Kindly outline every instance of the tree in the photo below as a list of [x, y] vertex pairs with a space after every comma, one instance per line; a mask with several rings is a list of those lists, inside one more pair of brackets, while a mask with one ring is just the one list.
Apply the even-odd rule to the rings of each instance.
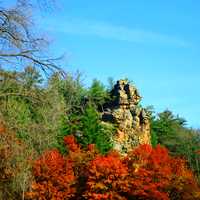
[[40, 73], [33, 67], [31, 66], [29, 66], [24, 69], [24, 70], [21, 74], [20, 78], [22, 83], [25, 88], [31, 90], [29, 89], [37, 88], [43, 81], [43, 80]]
[[48, 81], [49, 88], [53, 88], [57, 90], [60, 96], [61, 96], [65, 99], [64, 100], [66, 107], [66, 113], [69, 117], [72, 114], [76, 114], [78, 113], [79, 115], [83, 113], [84, 112], [83, 103], [84, 98], [86, 95], [86, 90], [83, 86], [82, 81], [82, 77], [80, 73], [78, 72], [75, 74], [73, 74], [67, 73], [65, 77], [63, 77], [58, 73], [54, 73], [50, 78]]
[[107, 91], [106, 91], [105, 87], [101, 82], [96, 79], [94, 79], [90, 88], [89, 89], [88, 94], [89, 96], [89, 100], [96, 105], [96, 107], [100, 109], [101, 111], [103, 108], [102, 109], [104, 102], [105, 104], [105, 100], [109, 98], [108, 96], [109, 96]]
[[24, 69], [24, 71], [20, 72], [5, 71], [1, 70], [0, 79], [0, 113], [4, 118], [10, 129], [14, 129], [18, 137], [24, 140], [27, 144], [33, 148], [39, 153], [46, 149], [54, 144], [56, 140], [56, 136], [61, 129], [62, 121], [66, 111], [63, 97], [59, 94], [58, 89], [50, 86], [45, 87], [42, 81], [41, 75], [35, 68], [29, 67]]
[[0, 70], [0, 100], [2, 104], [6, 104], [9, 99], [12, 98], [20, 98], [21, 100], [25, 100], [30, 102], [33, 104], [42, 103], [43, 101], [43, 94], [41, 89], [39, 86], [43, 81], [43, 80], [40, 73], [34, 67], [28, 66], [21, 72], [13, 71]]
[[107, 153], [112, 147], [113, 146], [112, 139], [115, 129], [112, 125], [108, 126], [102, 123], [101, 123], [99, 114], [95, 108], [91, 105], [87, 105], [82, 114], [76, 114], [70, 115], [67, 119], [63, 129], [58, 136], [58, 144], [57, 146], [61, 152], [65, 153], [65, 147], [63, 143], [63, 140], [64, 136], [72, 134], [76, 137], [77, 141], [85, 148], [90, 144], [95, 144], [98, 150], [103, 154]]
[[0, 199], [9, 199], [7, 200], [16, 199], [24, 199], [24, 192], [28, 189], [32, 179], [31, 170], [31, 160], [35, 158], [35, 153], [31, 147], [26, 145], [23, 141], [16, 137], [15, 133], [9, 130], [11, 128], [5, 126], [5, 122], [3, 120], [0, 115], [0, 172]]
[[2, 68], [10, 66], [19, 66], [21, 67], [30, 64], [41, 69], [46, 72], [48, 71], [61, 70], [55, 62], [59, 59], [50, 58], [46, 55], [44, 50], [47, 45], [47, 41], [44, 38], [35, 36], [34, 31], [32, 27], [33, 23], [32, 19], [30, 15], [32, 7], [31, 6], [30, 1], [22, 0], [16, 2], [16, 6], [11, 8], [0, 8], [0, 67]]
[[100, 155], [95, 149], [95, 145], [89, 145], [87, 149], [83, 149], [80, 145], [76, 143], [74, 136], [69, 135], [63, 138], [69, 153], [63, 156], [56, 150], [47, 151], [38, 159], [34, 162], [33, 171], [34, 180], [31, 187], [32, 191], [28, 192], [26, 196], [33, 200], [42, 198], [43, 199], [66, 199], [73, 200], [71, 199], [82, 200], [82, 199], [111, 200], [115, 199], [122, 200], [136, 199], [145, 200], [187, 200], [191, 199], [196, 200], [200, 198], [200, 189], [192, 172], [187, 167], [185, 160], [178, 158], [174, 158], [169, 155], [167, 149], [159, 145], [153, 148], [149, 145], [142, 145], [131, 151], [127, 156], [123, 157], [116, 151], [112, 151], [105, 155]]
[[184, 128], [185, 124], [186, 124], [186, 120], [178, 116], [174, 116], [174, 115], [171, 111], [167, 110], [166, 110], [163, 112], [159, 113], [157, 118], [153, 117], [151, 120], [151, 131], [153, 136], [154, 134], [156, 138], [157, 136], [158, 143], [159, 143], [166, 146], [172, 151], [173, 151], [172, 148], [175, 148], [176, 139], [177, 137], [180, 133], [180, 129]]
[[[151, 117], [151, 137], [152, 145], [154, 146], [158, 143], [159, 143], [164, 146], [165, 146], [169, 149], [170, 153], [176, 156], [181, 156], [185, 158], [188, 162], [189, 165], [198, 177], [200, 177], [200, 158], [199, 154], [200, 144], [200, 135], [198, 130], [188, 129], [190, 128], [185, 127], [186, 123], [185, 119], [178, 116], [179, 115], [175, 116], [171, 111], [167, 110], [165, 111], [160, 113], [159, 112], [157, 116], [152, 114]], [[151, 113], [153, 113], [152, 110], [151, 108]]]

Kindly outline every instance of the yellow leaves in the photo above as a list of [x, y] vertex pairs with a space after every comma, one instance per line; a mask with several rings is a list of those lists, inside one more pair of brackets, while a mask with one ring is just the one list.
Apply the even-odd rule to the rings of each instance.
[[107, 187], [106, 186], [106, 185], [100, 182], [98, 183], [96, 183], [93, 187], [93, 189], [98, 189], [96, 190], [100, 189], [98, 190], [105, 190], [109, 188]]
[[135, 168], [134, 172], [138, 172], [139, 169], [141, 165], [137, 163], [133, 163], [132, 166], [134, 170]]
[[196, 199], [200, 199], [200, 190], [199, 192], [196, 192], [195, 191], [194, 196]]

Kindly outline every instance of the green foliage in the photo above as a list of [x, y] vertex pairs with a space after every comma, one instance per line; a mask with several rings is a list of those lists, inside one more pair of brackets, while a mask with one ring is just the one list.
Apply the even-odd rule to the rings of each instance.
[[65, 113], [69, 115], [76, 113], [79, 113], [83, 111], [83, 107], [82, 102], [87, 93], [86, 89], [83, 86], [81, 80], [81, 75], [82, 74], [78, 73], [74, 75], [74, 76], [70, 74], [67, 74], [65, 78], [61, 77], [59, 74], [55, 74], [50, 78], [48, 82], [49, 88], [50, 88], [57, 91], [59, 96], [62, 96], [65, 106]]
[[61, 119], [65, 114], [65, 107], [62, 96], [58, 95], [58, 91], [54, 88], [48, 86], [47, 88], [41, 86], [42, 80], [41, 76], [36, 69], [31, 67], [27, 67], [24, 71], [20, 72], [1, 71], [0, 76], [1, 80], [0, 85], [0, 112], [3, 116], [10, 129], [15, 130], [17, 136], [25, 141], [30, 147], [35, 149], [39, 153], [52, 146], [52, 145], [56, 140], [56, 136], [60, 128], [60, 123]]
[[171, 111], [167, 110], [165, 112], [159, 113], [157, 117], [152, 115], [151, 120], [151, 137], [152, 145], [154, 146], [157, 142], [164, 146], [165, 146], [169, 149], [171, 154], [175, 156], [182, 156], [186, 158], [188, 162], [188, 163], [197, 176], [200, 177], [200, 157], [198, 153], [197, 152], [199, 151], [200, 147], [200, 132], [191, 129], [185, 128], [186, 120], [178, 116], [175, 116]]
[[24, 69], [24, 70], [25, 71], [20, 74], [20, 80], [26, 89], [30, 89], [39, 87], [39, 86], [43, 81], [43, 80], [40, 73], [36, 69], [36, 68], [29, 66]]
[[111, 143], [112, 134], [113, 134], [115, 130], [113, 126], [109, 126], [109, 127], [105, 125], [100, 121], [98, 112], [96, 110], [93, 106], [89, 104], [85, 109], [82, 115], [78, 115], [74, 114], [69, 117], [65, 121], [65, 125], [63, 122], [63, 127], [60, 131], [60, 133], [57, 137], [58, 141], [56, 146], [57, 146], [62, 153], [65, 153], [65, 146], [63, 142], [64, 135], [65, 136], [71, 134], [76, 135], [74, 136], [78, 139], [77, 140], [82, 146], [86, 148], [89, 144], [96, 144], [96, 146], [100, 152], [104, 154], [105, 153], [109, 151], [112, 147], [112, 141]]
[[101, 110], [103, 105], [108, 98], [109, 100], [109, 97], [108, 92], [107, 92], [105, 87], [101, 82], [96, 79], [94, 79], [90, 88], [89, 89], [88, 94], [90, 102], [94, 103], [97, 107], [98, 108]]
[[179, 133], [180, 129], [184, 127], [186, 121], [178, 116], [174, 116], [172, 112], [168, 110], [158, 114], [158, 118], [153, 119], [152, 122], [151, 126], [152, 128], [152, 133], [156, 134], [158, 139], [158, 143], [162, 144], [166, 146], [171, 150], [172, 150], [174, 143], [176, 140], [177, 134]]
[[[31, 151], [38, 155], [50, 148], [55, 147], [63, 154], [67, 154], [63, 138], [67, 135], [73, 134], [84, 149], [86, 150], [89, 144], [94, 144], [101, 154], [105, 154], [113, 147], [112, 138], [115, 131], [114, 125], [101, 122], [99, 111], [102, 111], [105, 101], [109, 99], [108, 95], [109, 93], [100, 81], [94, 80], [91, 87], [87, 89], [83, 87], [80, 74], [74, 76], [70, 74], [63, 77], [58, 74], [53, 74], [45, 83], [39, 72], [34, 68], [29, 66], [23, 72], [0, 71], [0, 116], [3, 116], [9, 128], [14, 131], [17, 135]], [[190, 166], [199, 178], [200, 176], [200, 158], [199, 154], [200, 146], [200, 132], [185, 127], [186, 122], [184, 119], [174, 115], [171, 111], [167, 110], [161, 113], [156, 116], [152, 107], [145, 108], [151, 117], [151, 143], [154, 148], [158, 143], [168, 148], [171, 155], [182, 156], [186, 158]], [[16, 176], [16, 180], [12, 179], [10, 184], [21, 184], [20, 179], [25, 175], [30, 173], [30, 169], [25, 167], [24, 172], [20, 173]], [[23, 152], [27, 155], [28, 152]]]
[[108, 83], [108, 84], [107, 88], [108, 86], [108, 91], [111, 91], [113, 88], [115, 84], [115, 82], [113, 78], [112, 77], [108, 77], [108, 81], [107, 79]]
[[81, 119], [82, 124], [81, 126], [83, 134], [80, 141], [81, 144], [86, 147], [89, 144], [96, 144], [97, 147], [101, 153], [105, 153], [109, 151], [110, 150], [112, 146], [111, 141], [112, 132], [110, 132], [105, 128], [107, 127], [103, 126], [99, 120], [99, 115], [97, 111], [93, 107], [89, 105], [86, 109]]
[[[67, 135], [69, 135], [71, 132], [71, 131], [75, 129], [78, 130], [77, 124], [76, 126], [73, 122], [75, 120], [76, 116], [77, 115], [73, 115], [70, 117], [70, 121], [66, 116], [63, 117], [61, 121], [61, 125], [59, 131], [59, 132], [56, 136], [56, 141], [53, 145], [53, 147], [57, 148], [62, 154], [66, 154], [67, 152], [67, 150], [65, 146], [63, 138]], [[74, 131], [72, 132], [73, 134], [74, 132]]]
[[156, 134], [156, 132], [152, 132], [151, 135], [151, 144], [154, 148], [158, 143], [158, 138]]
[[179, 143], [176, 148], [176, 154], [181, 155], [187, 158], [188, 162], [190, 166], [199, 178], [200, 178], [200, 157], [199, 153], [200, 147], [200, 132], [190, 129], [183, 129], [181, 133], [182, 133], [182, 135], [178, 137]]

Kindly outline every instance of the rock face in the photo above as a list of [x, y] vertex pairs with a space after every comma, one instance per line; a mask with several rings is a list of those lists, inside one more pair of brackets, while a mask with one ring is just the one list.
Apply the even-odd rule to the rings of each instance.
[[105, 110], [102, 114], [102, 119], [104, 122], [116, 124], [117, 130], [116, 134], [113, 136], [114, 148], [121, 152], [121, 153], [125, 153], [141, 144], [150, 144], [150, 124], [148, 115], [144, 108], [141, 108], [139, 105], [141, 98], [136, 88], [128, 83], [126, 80], [119, 80], [114, 86], [113, 90], [111, 92], [111, 101], [105, 104], [104, 109]]

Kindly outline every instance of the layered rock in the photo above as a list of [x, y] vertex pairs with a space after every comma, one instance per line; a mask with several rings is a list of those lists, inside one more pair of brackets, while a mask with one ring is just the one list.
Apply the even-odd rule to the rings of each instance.
[[114, 148], [123, 153], [125, 153], [141, 144], [150, 144], [150, 124], [148, 115], [144, 108], [140, 107], [139, 104], [141, 97], [138, 92], [138, 91], [134, 86], [130, 84], [125, 80], [119, 80], [114, 86], [113, 90], [111, 92], [111, 101], [104, 105], [105, 110], [102, 115], [102, 120], [107, 123], [113, 123], [117, 126], [117, 131], [113, 138]]

